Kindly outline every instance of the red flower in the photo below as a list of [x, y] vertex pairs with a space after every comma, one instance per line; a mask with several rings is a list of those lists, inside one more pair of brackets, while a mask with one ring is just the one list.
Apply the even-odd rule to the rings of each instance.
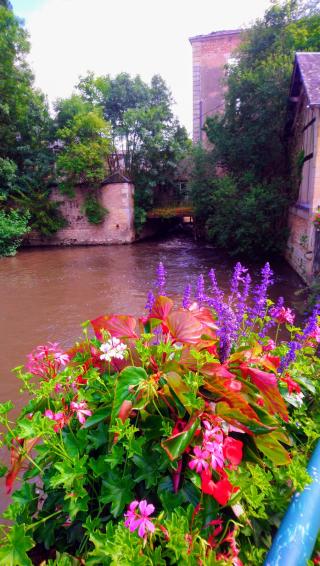
[[231, 437], [227, 437], [224, 441], [223, 450], [225, 458], [229, 461], [232, 465], [237, 466], [241, 463], [242, 459], [242, 451], [243, 445], [242, 441], [235, 439]]
[[289, 394], [296, 393], [301, 393], [301, 389], [298, 383], [296, 383], [287, 373], [285, 377], [280, 377], [281, 381], [285, 382], [287, 386]]
[[216, 483], [213, 482], [212, 477], [211, 471], [206, 470], [201, 473], [201, 485], [203, 493], [205, 493], [213, 496], [216, 501], [221, 505], [226, 505], [233, 493], [237, 492], [240, 488], [235, 487], [231, 484], [227, 478], [220, 480]]

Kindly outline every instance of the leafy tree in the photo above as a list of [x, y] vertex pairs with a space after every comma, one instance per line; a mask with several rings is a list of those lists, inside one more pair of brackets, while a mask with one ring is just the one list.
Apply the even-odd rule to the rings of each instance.
[[24, 236], [30, 229], [28, 225], [29, 216], [28, 212], [23, 212], [13, 209], [6, 212], [4, 210], [0, 210], [0, 256], [11, 256], [15, 255], [16, 251], [20, 244]]
[[[1, 2], [0, 7], [0, 187], [1, 205], [4, 215], [10, 219], [10, 208], [15, 205], [15, 201], [19, 201], [19, 210], [24, 210], [21, 219], [22, 224], [27, 216], [31, 223], [31, 227], [37, 227], [47, 233], [47, 225], [51, 223], [52, 229], [56, 219], [56, 212], [55, 207], [48, 204], [50, 180], [53, 176], [54, 156], [51, 147], [54, 133], [46, 99], [42, 93], [33, 87], [33, 76], [26, 60], [29, 49], [29, 43], [27, 33], [23, 28], [19, 19], [14, 15], [8, 2]], [[32, 210], [30, 215], [25, 211]], [[60, 218], [57, 227], [62, 223]], [[15, 211], [14, 216], [20, 213]]]
[[112, 135], [116, 150], [124, 159], [126, 171], [135, 184], [135, 205], [136, 227], [140, 227], [146, 219], [146, 212], [160, 196], [167, 192], [169, 196], [177, 190], [177, 176], [178, 164], [188, 151], [190, 146], [186, 130], [180, 126], [172, 112], [172, 97], [170, 91], [161, 77], [157, 74], [152, 78], [150, 86], [143, 82], [139, 76], [132, 78], [126, 73], [121, 73], [113, 79], [108, 75], [104, 77], [96, 77], [90, 72], [87, 77], [83, 77], [78, 84], [78, 89], [84, 102], [93, 105], [102, 109], [104, 117], [112, 123]]
[[[237, 207], [247, 207], [246, 213], [238, 216], [237, 222], [244, 222], [243, 226], [233, 225], [237, 234], [242, 231], [243, 245], [236, 244], [231, 230], [225, 230], [223, 238], [214, 227], [219, 214], [223, 217], [228, 206], [228, 191], [225, 191], [226, 203], [221, 192], [221, 183], [213, 175], [213, 185], [208, 185], [207, 196], [209, 201], [214, 200], [214, 211], [212, 219], [209, 208], [205, 219], [207, 236], [234, 251], [240, 249], [250, 255], [278, 250], [285, 242], [286, 233], [283, 228], [289, 203], [295, 198], [294, 167], [290, 150], [290, 142], [285, 127], [287, 119], [287, 103], [294, 51], [303, 50], [320, 50], [320, 12], [313, 3], [306, 4], [293, 0], [288, 0], [282, 3], [273, 2], [262, 20], [258, 20], [246, 33], [237, 54], [237, 64], [227, 68], [225, 110], [222, 115], [215, 115], [207, 119], [205, 129], [213, 150], [206, 157], [218, 171], [228, 171], [238, 199]], [[273, 218], [265, 217], [263, 225], [256, 223], [255, 236], [249, 228], [246, 220], [251, 214], [253, 219], [261, 216], [260, 206], [268, 206], [268, 212]], [[202, 181], [195, 168], [193, 183], [194, 194], [197, 195], [197, 187]], [[275, 198], [276, 208], [268, 198], [268, 191]], [[219, 198], [211, 195], [214, 190], [219, 190]], [[261, 240], [261, 231], [268, 236]], [[252, 235], [246, 238], [248, 229]], [[278, 221], [279, 212], [283, 221]]]
[[101, 222], [108, 211], [98, 201], [96, 191], [106, 174], [107, 159], [112, 147], [110, 125], [103, 117], [101, 108], [83, 100], [80, 96], [74, 95], [70, 98], [58, 101], [56, 108], [57, 112], [56, 123], [60, 127], [56, 134], [63, 143], [63, 147], [57, 159], [57, 171], [60, 178], [60, 187], [62, 191], [72, 194], [76, 185], [84, 185], [87, 192], [84, 206], [84, 210], [90, 222], [97, 224]]

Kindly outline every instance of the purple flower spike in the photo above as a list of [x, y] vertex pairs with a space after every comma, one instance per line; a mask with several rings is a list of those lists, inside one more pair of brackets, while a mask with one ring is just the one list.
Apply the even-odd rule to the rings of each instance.
[[155, 301], [155, 299], [154, 295], [152, 291], [149, 291], [147, 297], [147, 302], [145, 306], [145, 308], [149, 313], [152, 311], [153, 305]]
[[261, 283], [255, 288], [254, 293], [254, 305], [251, 314], [251, 319], [253, 320], [257, 318], [263, 318], [266, 313], [266, 308], [267, 294], [268, 288], [273, 282], [273, 272], [270, 267], [269, 263], [267, 262], [261, 271]]
[[197, 285], [197, 289], [196, 298], [200, 306], [206, 299], [205, 290], [204, 277], [201, 273], [200, 276], [198, 278]]
[[209, 272], [209, 276], [211, 283], [211, 288], [213, 297], [210, 301], [210, 306], [211, 306], [215, 309], [218, 314], [219, 311], [219, 305], [223, 304], [224, 297], [223, 293], [220, 289], [218, 285], [215, 273], [215, 270], [212, 268]]
[[249, 296], [251, 282], [251, 278], [248, 272], [245, 277], [242, 292], [239, 294], [237, 308], [237, 315], [236, 313], [237, 325], [238, 329], [240, 329], [240, 327], [243, 321], [243, 318], [246, 312], [247, 301]]
[[182, 304], [182, 306], [184, 309], [188, 309], [191, 303], [191, 295], [192, 289], [190, 284], [187, 284], [185, 288], [184, 293]]
[[133, 501], [130, 503], [128, 511], [124, 515], [126, 518], [124, 525], [129, 528], [132, 533], [138, 528], [138, 535], [142, 538], [146, 537], [148, 531], [152, 533], [155, 531], [155, 526], [149, 518], [149, 516], [153, 513], [155, 509], [152, 504], [148, 504], [146, 500], [139, 501]]
[[247, 269], [242, 266], [240, 262], [236, 262], [238, 263], [235, 265], [233, 276], [231, 282], [230, 295], [229, 300], [230, 304], [232, 300], [239, 297], [240, 295], [240, 284], [245, 281], [244, 280], [243, 276], [247, 271]]
[[164, 292], [166, 281], [166, 272], [164, 266], [162, 262], [160, 262], [157, 268], [157, 281], [156, 285], [160, 295], [165, 295], [165, 290]]

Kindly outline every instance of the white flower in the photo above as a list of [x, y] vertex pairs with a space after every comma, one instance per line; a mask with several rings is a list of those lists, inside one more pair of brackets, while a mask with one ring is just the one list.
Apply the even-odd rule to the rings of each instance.
[[303, 405], [304, 401], [303, 402], [304, 395], [301, 391], [300, 393], [295, 393], [287, 394], [286, 396], [286, 400], [294, 406], [296, 407], [300, 407]]
[[124, 359], [124, 354], [127, 349], [127, 345], [120, 342], [119, 338], [112, 337], [111, 339], [104, 343], [100, 346], [100, 350], [104, 353], [100, 355], [100, 360], [105, 360], [109, 362], [114, 358], [119, 359]]

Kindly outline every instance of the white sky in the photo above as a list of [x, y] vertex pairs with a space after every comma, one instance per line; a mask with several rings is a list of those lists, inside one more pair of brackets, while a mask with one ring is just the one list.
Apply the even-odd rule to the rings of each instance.
[[176, 102], [174, 111], [191, 134], [192, 110], [192, 67], [191, 46], [188, 40], [191, 36], [209, 33], [213, 31], [243, 27], [262, 15], [269, 4], [269, 0], [100, 0], [11, 0], [15, 14], [25, 19], [25, 24], [31, 36], [31, 49], [30, 62], [36, 77], [35, 84], [48, 96], [50, 103], [57, 98], [70, 96], [79, 76], [91, 70], [98, 74], [115, 74], [125, 71], [133, 75], [139, 74], [147, 83], [154, 74], [160, 74], [169, 86]]

